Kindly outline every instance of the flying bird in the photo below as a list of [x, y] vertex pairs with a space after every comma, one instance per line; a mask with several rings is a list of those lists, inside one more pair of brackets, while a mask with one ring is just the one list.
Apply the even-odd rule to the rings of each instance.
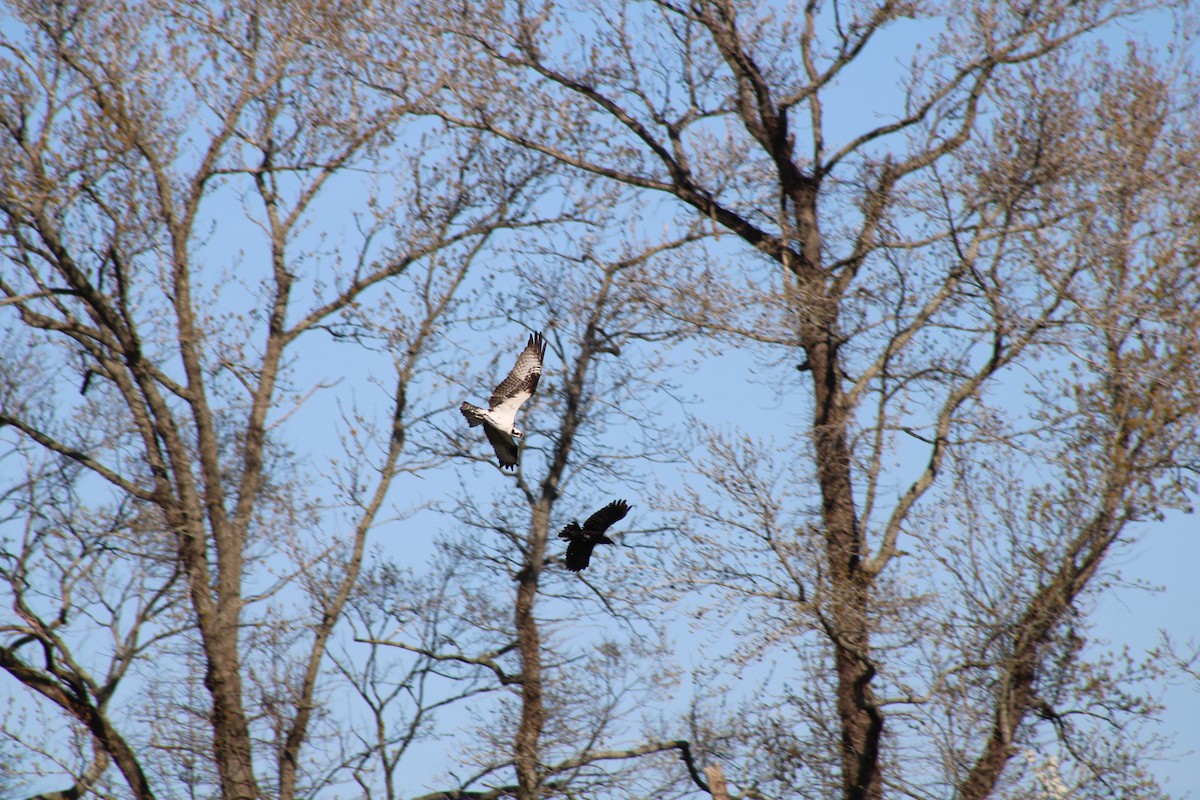
[[598, 544], [616, 544], [603, 534], [612, 524], [625, 517], [631, 507], [623, 500], [616, 500], [591, 515], [581, 527], [577, 521], [572, 521], [557, 535], [568, 543], [564, 564], [569, 571], [577, 572], [584, 569], [588, 566], [593, 549]]
[[514, 424], [517, 412], [521, 405], [532, 396], [541, 374], [546, 344], [540, 332], [530, 335], [528, 342], [509, 374], [495, 389], [489, 401], [487, 410], [463, 401], [459, 409], [471, 427], [483, 425], [484, 431], [496, 454], [501, 467], [514, 469], [518, 461], [518, 446], [516, 440], [523, 438], [523, 434]]

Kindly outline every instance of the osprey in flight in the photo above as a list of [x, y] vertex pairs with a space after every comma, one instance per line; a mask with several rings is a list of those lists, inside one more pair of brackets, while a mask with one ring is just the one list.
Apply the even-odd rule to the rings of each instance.
[[593, 548], [598, 544], [616, 544], [612, 540], [604, 536], [604, 532], [615, 522], [625, 517], [631, 507], [623, 500], [618, 500], [612, 502], [589, 517], [582, 527], [574, 520], [557, 535], [569, 543], [566, 551], [565, 564], [568, 570], [575, 572], [585, 569], [588, 565]]
[[509, 374], [495, 389], [489, 401], [487, 410], [463, 401], [459, 409], [472, 428], [483, 423], [485, 433], [495, 452], [501, 467], [515, 469], [518, 459], [518, 446], [516, 440], [522, 438], [523, 434], [514, 424], [518, 408], [532, 396], [540, 377], [546, 348], [542, 335], [538, 332], [530, 335], [528, 342]]

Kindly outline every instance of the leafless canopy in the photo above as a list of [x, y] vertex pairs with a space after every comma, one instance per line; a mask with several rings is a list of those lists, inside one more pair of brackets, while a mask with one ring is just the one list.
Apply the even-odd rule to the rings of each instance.
[[[795, 798], [1153, 796], [1150, 680], [1172, 660], [1125, 658], [1090, 641], [1091, 600], [1116, 580], [1113, 554], [1195, 500], [1200, 453], [1200, 122], [1187, 48], [1149, 47], [1139, 31], [1191, 31], [1190, 10], [1141, 0], [883, 2], [686, 0], [587, 2], [13, 2], [0, 20], [0, 662], [13, 705], [0, 724], [6, 795], [434, 798], [681, 797]], [[521, 460], [504, 474], [457, 407], [511, 363], [513, 341], [544, 333], [545, 370], [522, 412]], [[621, 540], [620, 562], [567, 572], [552, 533], [615, 495], [640, 498]]]

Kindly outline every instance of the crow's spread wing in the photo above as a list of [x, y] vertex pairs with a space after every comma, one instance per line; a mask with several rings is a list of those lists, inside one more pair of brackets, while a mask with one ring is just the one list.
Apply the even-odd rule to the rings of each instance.
[[543, 361], [546, 349], [546, 344], [540, 332], [530, 335], [528, 342], [509, 374], [496, 388], [489, 402], [492, 410], [510, 405], [514, 414], [517, 408], [532, 396], [541, 374]]
[[602, 533], [611, 525], [626, 516], [631, 507], [623, 500], [615, 500], [589, 517], [584, 524], [583, 528], [589, 531], [594, 531]]
[[595, 546], [595, 542], [580, 540], [574, 540], [569, 543], [565, 556], [565, 566], [570, 571], [577, 572], [586, 568], [589, 564], [591, 554]]
[[558, 535], [561, 539], [568, 541], [568, 545], [565, 556], [565, 566], [569, 571], [577, 572], [587, 567], [590, 560], [590, 556], [595, 544], [579, 525], [577, 522], [573, 521], [563, 528]]
[[518, 457], [518, 447], [511, 435], [498, 429], [488, 421], [485, 421], [484, 426], [485, 433], [495, 452], [501, 467], [515, 469]]

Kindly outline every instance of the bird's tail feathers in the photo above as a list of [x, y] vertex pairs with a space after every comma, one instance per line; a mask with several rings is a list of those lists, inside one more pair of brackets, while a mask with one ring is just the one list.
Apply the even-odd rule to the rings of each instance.
[[483, 423], [486, 411], [483, 409], [466, 402], [463, 402], [460, 407], [460, 411], [468, 422], [470, 427], [475, 427]]

